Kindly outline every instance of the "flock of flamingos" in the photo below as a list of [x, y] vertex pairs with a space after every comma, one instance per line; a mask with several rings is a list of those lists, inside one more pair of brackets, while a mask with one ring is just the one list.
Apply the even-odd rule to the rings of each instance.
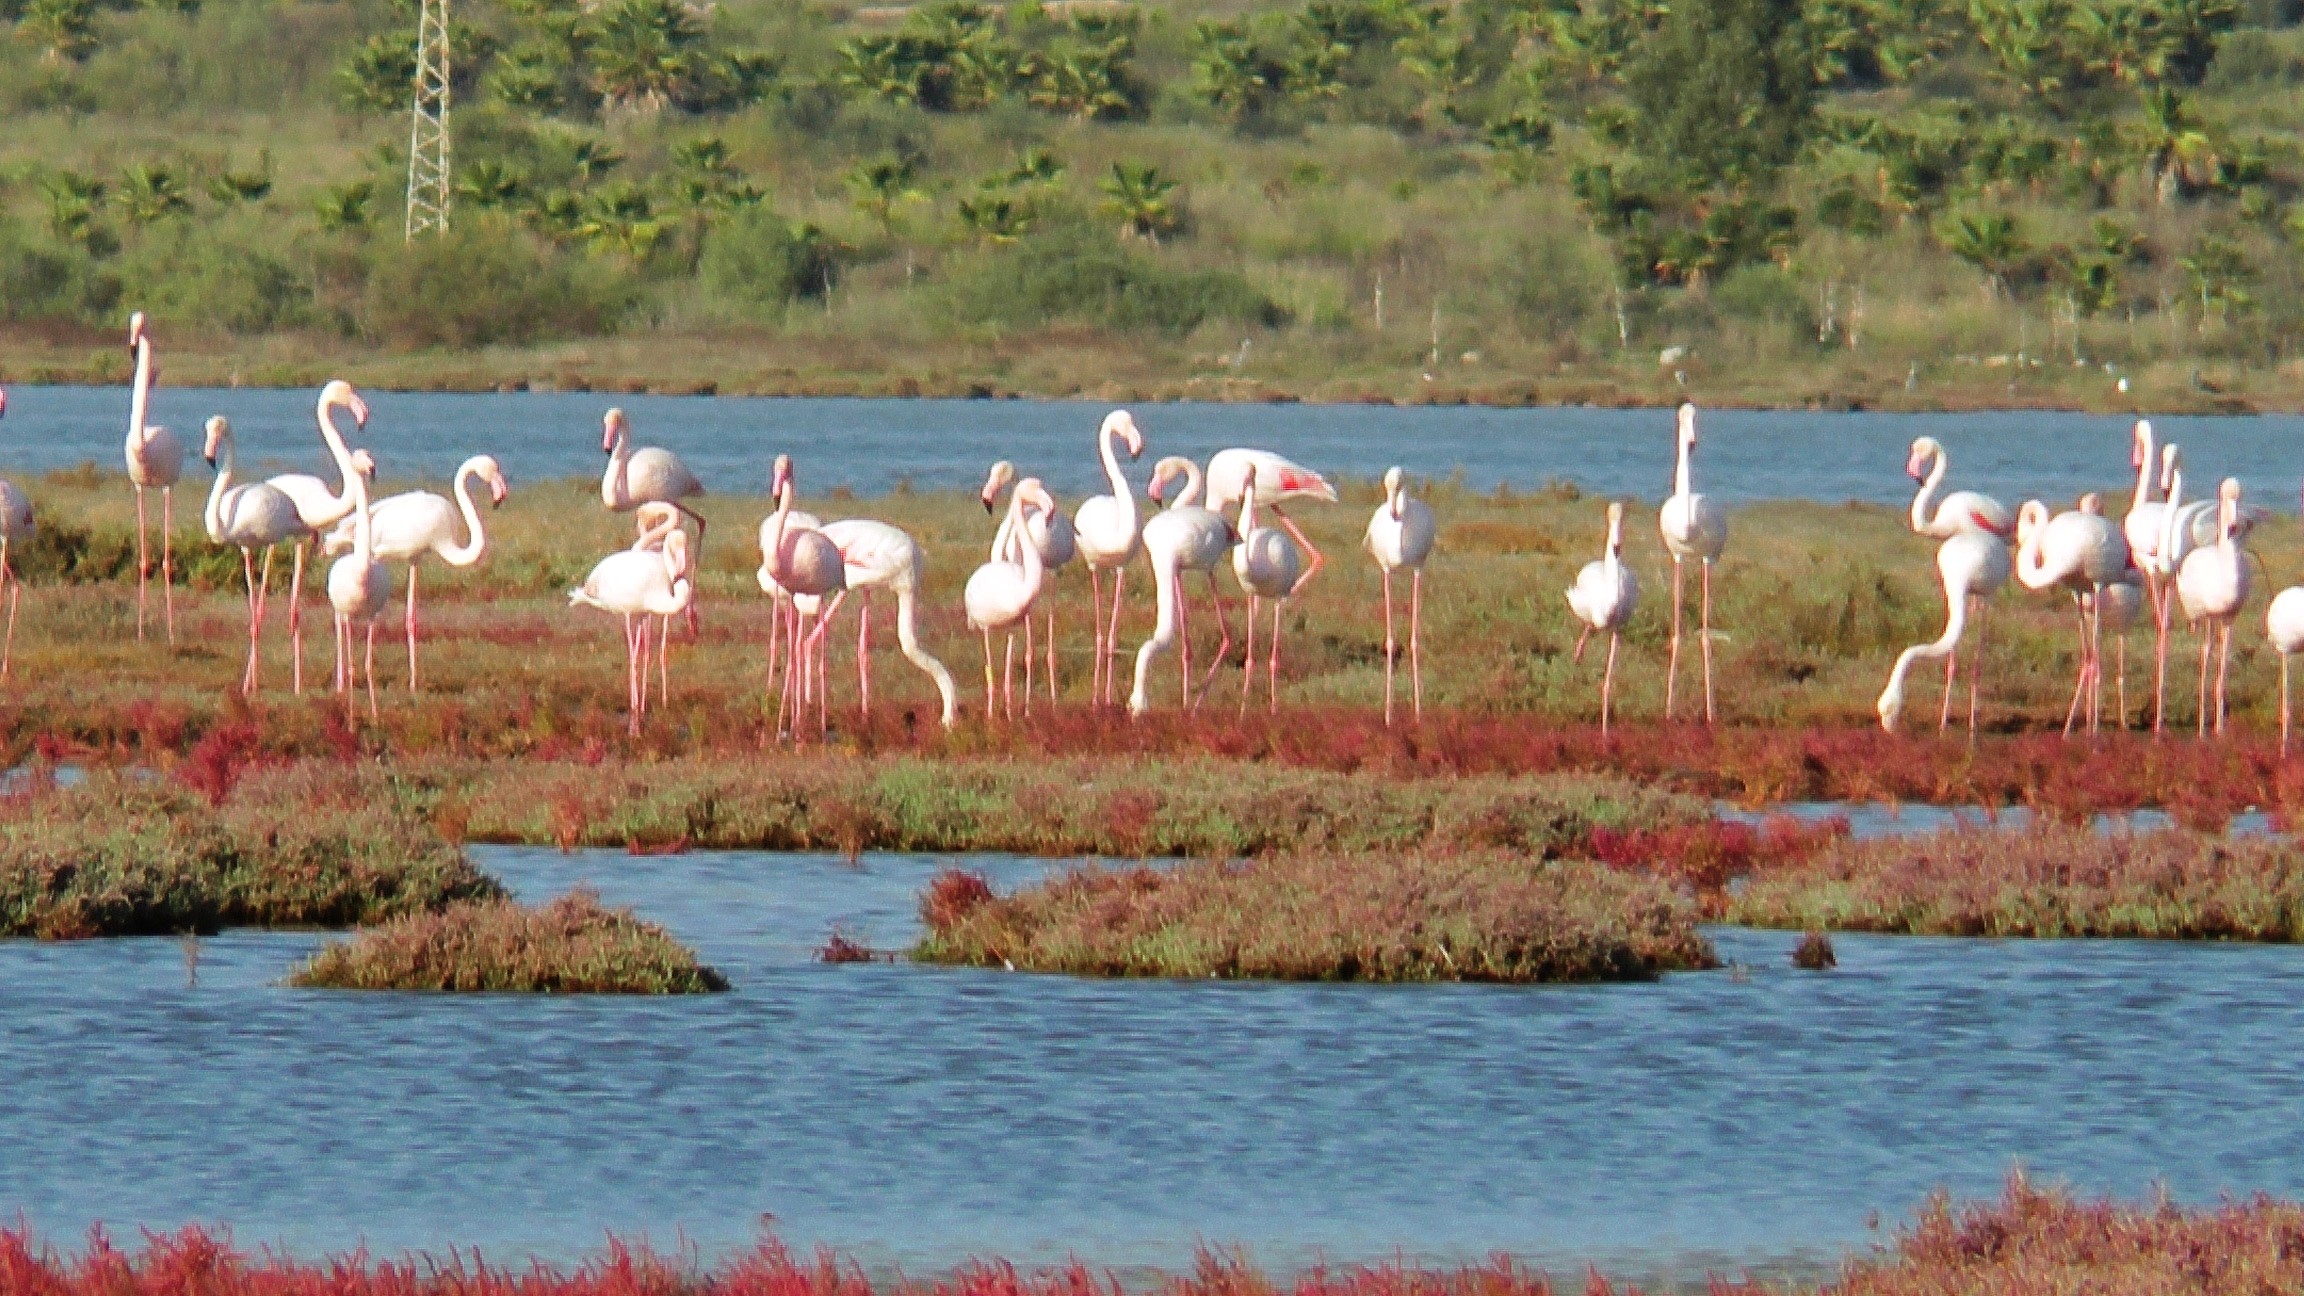
[[[1095, 440], [1111, 493], [1087, 498], [1068, 519], [1040, 480], [996, 463], [980, 495], [988, 514], [1002, 514], [986, 560], [967, 580], [963, 598], [968, 625], [982, 634], [987, 715], [1015, 712], [1015, 632], [1025, 634], [1025, 709], [1034, 691], [1034, 617], [1050, 574], [1078, 560], [1089, 572], [1095, 623], [1091, 698], [1114, 703], [1124, 576], [1139, 553], [1149, 561], [1155, 589], [1155, 630], [1135, 651], [1129, 713], [1145, 712], [1154, 660], [1177, 650], [1185, 707], [1197, 706], [1232, 647], [1216, 570], [1228, 561], [1248, 604], [1241, 709], [1253, 696], [1260, 605], [1273, 604], [1263, 672], [1269, 704], [1276, 708], [1282, 610], [1325, 560], [1282, 506], [1338, 498], [1325, 477], [1266, 450], [1224, 449], [1202, 466], [1181, 456], [1156, 461], [1142, 510], [1119, 461], [1141, 457], [1146, 439], [1125, 409], [1105, 417]], [[1973, 490], [1936, 497], [1950, 464], [1942, 446], [1927, 436], [1912, 442], [1906, 471], [1920, 484], [1910, 509], [1912, 530], [1942, 542], [1935, 559], [1948, 610], [1942, 636], [1902, 652], [1876, 705], [1884, 728], [1899, 726], [1908, 672], [1926, 660], [1946, 663], [1940, 729], [1949, 725], [1960, 646], [1972, 616], [1968, 727], [1975, 730], [1986, 602], [2014, 575], [2027, 589], [2068, 591], [2077, 606], [2081, 656], [2064, 732], [2101, 725], [2103, 631], [2127, 631], [2149, 610], [2156, 634], [2154, 730], [2165, 727], [2168, 635], [2177, 608], [2200, 634], [2199, 732], [2224, 732], [2231, 631], [2252, 590], [2243, 540], [2261, 515], [2241, 505], [2239, 482], [2226, 478], [2212, 499], [2186, 501], [2180, 448], [2156, 445], [2149, 421], [2136, 421], [2132, 434], [2133, 502], [2116, 525], [2092, 493], [2061, 514], [2032, 499], [2015, 511]], [[337, 413], [366, 428], [368, 404], [340, 379], [322, 388], [315, 416], [339, 483], [302, 473], [236, 483], [231, 426], [221, 415], [206, 420], [203, 454], [215, 471], [203, 518], [210, 540], [242, 551], [250, 640], [241, 689], [254, 693], [274, 550], [293, 548], [289, 614], [295, 689], [302, 692], [301, 601], [309, 549], [334, 556], [325, 580], [337, 639], [334, 687], [352, 705], [356, 630], [365, 630], [364, 671], [370, 712], [375, 715], [374, 639], [391, 592], [390, 561], [408, 565], [404, 618], [411, 691], [417, 686], [418, 560], [471, 567], [488, 551], [475, 482], [499, 505], [509, 489], [497, 460], [481, 454], [460, 465], [450, 499], [422, 490], [371, 500], [374, 457], [347, 444]], [[760, 524], [758, 585], [775, 603], [767, 660], [772, 684], [782, 657], [779, 726], [827, 725], [828, 628], [851, 592], [859, 597], [857, 656], [862, 706], [870, 708], [870, 595], [891, 594], [900, 651], [936, 684], [945, 726], [956, 722], [954, 677], [920, 645], [915, 624], [923, 551], [905, 531], [871, 518], [827, 522], [793, 507], [796, 477], [789, 456], [777, 457], [771, 481], [775, 510]], [[695, 622], [694, 566], [706, 524], [686, 501], [705, 493], [701, 481], [669, 450], [635, 446], [622, 410], [603, 418], [603, 505], [636, 517], [636, 543], [600, 560], [569, 600], [624, 618], [630, 727], [636, 735], [649, 704], [651, 654], [660, 692], [669, 686], [666, 646], [674, 616]], [[1696, 407], [1679, 406], [1674, 490], [1659, 509], [1659, 531], [1675, 566], [1665, 718], [1676, 711], [1686, 564], [1701, 564], [1699, 628], [1706, 723], [1715, 721], [1710, 624], [1712, 569], [1729, 540], [1725, 509], [1693, 488]], [[172, 490], [183, 472], [183, 444], [146, 418], [154, 374], [150, 334], [140, 312], [127, 329], [134, 364], [125, 455], [138, 506], [138, 637], [144, 636], [151, 574], [146, 490], [162, 495], [160, 571], [166, 629], [173, 642]], [[1421, 717], [1421, 577], [1438, 535], [1432, 508], [1408, 494], [1401, 467], [1390, 468], [1364, 541], [1383, 578], [1386, 724], [1394, 720], [1395, 574], [1407, 574], [1411, 704]], [[1638, 606], [1638, 582], [1622, 558], [1624, 504], [1608, 503], [1603, 556], [1583, 566], [1566, 600], [1582, 626], [1576, 660], [1595, 631], [1610, 636], [1599, 704], [1607, 732], [1620, 632]], [[8, 554], [35, 526], [28, 496], [0, 479], [0, 586], [9, 596], [0, 678], [6, 673], [21, 590]], [[2281, 745], [2290, 735], [2289, 657], [2304, 649], [2304, 586], [2274, 596], [2265, 623], [2281, 659]], [[1222, 639], [1213, 664], [1195, 686], [1184, 583], [1190, 574], [1204, 574]], [[1054, 612], [1043, 617], [1049, 695], [1056, 697]], [[996, 670], [993, 634], [1006, 640]]]

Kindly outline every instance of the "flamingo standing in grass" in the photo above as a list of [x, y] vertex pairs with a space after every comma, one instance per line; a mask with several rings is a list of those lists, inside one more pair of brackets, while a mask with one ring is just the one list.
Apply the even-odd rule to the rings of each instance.
[[2068, 737], [2087, 698], [2091, 731], [2097, 727], [2101, 701], [2099, 594], [2111, 585], [2122, 584], [2129, 567], [2127, 547], [2117, 527], [2084, 501], [2082, 509], [2051, 516], [2043, 502], [2030, 500], [2018, 511], [2016, 577], [2027, 589], [2063, 588], [2074, 596], [2080, 623], [2080, 668], [2065, 727]]
[[[1141, 456], [1145, 441], [1128, 410], [1114, 410], [1106, 416], [1097, 433], [1099, 455], [1112, 493], [1086, 498], [1074, 514], [1074, 531], [1079, 552], [1087, 567], [1092, 589], [1092, 610], [1096, 620], [1091, 702], [1109, 706], [1113, 699], [1118, 618], [1127, 563], [1141, 550], [1141, 521], [1133, 491], [1119, 466], [1114, 445], [1125, 445], [1131, 462]], [[1114, 588], [1109, 619], [1104, 615], [1100, 576], [1111, 571]]]
[[[767, 559], [773, 548], [772, 529], [777, 526], [777, 513], [773, 511], [760, 522], [758, 540], [763, 561], [755, 574], [760, 588], [771, 600], [771, 630], [766, 674], [769, 688], [775, 688], [786, 617], [795, 615], [795, 602], [790, 592], [777, 583], [770, 572]], [[803, 531], [822, 530], [823, 523], [817, 515], [803, 510], [793, 509], [788, 511], [784, 525], [789, 529]], [[680, 512], [668, 504], [641, 505], [641, 529], [644, 535], [651, 529], [646, 516], [655, 510], [676, 520]]]
[[[672, 535], [681, 531], [682, 517], [680, 512], [669, 504], [649, 502], [635, 509], [636, 539], [631, 548], [636, 551], [663, 553]], [[658, 641], [655, 649], [659, 668], [660, 696], [665, 702], [669, 701], [668, 655], [671, 630], [669, 613], [658, 617]], [[648, 705], [646, 676], [643, 669], [641, 684], [643, 710]]]
[[1677, 450], [1674, 491], [1659, 511], [1659, 529], [1673, 562], [1672, 629], [1667, 681], [1666, 720], [1673, 718], [1683, 619], [1683, 573], [1686, 560], [1700, 560], [1703, 582], [1699, 632], [1704, 678], [1706, 724], [1715, 723], [1711, 634], [1709, 629], [1713, 565], [1724, 551], [1729, 533], [1724, 509], [1692, 488], [1691, 455], [1697, 441], [1696, 406], [1683, 402], [1677, 412]]
[[1922, 436], [1910, 443], [1906, 472], [1919, 485], [1910, 510], [1911, 528], [1916, 534], [1945, 540], [1965, 529], [1980, 529], [2005, 537], [2013, 531], [2013, 516], [2005, 505], [1990, 497], [1974, 491], [1954, 491], [1936, 503], [1934, 497], [1948, 471], [1949, 457], [1943, 446], [1934, 437]]
[[[258, 649], [273, 550], [280, 544], [299, 540], [308, 535], [291, 496], [266, 482], [234, 486], [235, 450], [228, 420], [215, 415], [206, 422], [204, 456], [215, 472], [204, 515], [205, 530], [212, 541], [242, 550], [249, 622], [249, 649], [241, 687], [244, 696], [254, 695], [258, 677]], [[264, 572], [260, 582], [253, 557], [259, 548], [265, 552]]]
[[[2143, 576], [2150, 599], [2155, 632], [2155, 692], [2153, 729], [2156, 734], [2164, 730], [2167, 642], [2171, 618], [2170, 591], [2183, 558], [2190, 548], [2188, 519], [2190, 512], [2181, 502], [2181, 457], [2179, 447], [2172, 442], [2160, 448], [2156, 479], [2164, 499], [2133, 501], [2122, 528], [2131, 549], [2132, 559]], [[2137, 436], [2139, 451], [2150, 447], [2150, 424], [2139, 420]], [[2140, 477], [2139, 496], [2147, 491]]]
[[[602, 479], [601, 494], [604, 505], [613, 512], [631, 511], [642, 504], [652, 502], [668, 504], [687, 517], [696, 526], [695, 562], [700, 564], [706, 529], [704, 517], [682, 501], [706, 494], [700, 481], [674, 453], [658, 447], [631, 448], [629, 419], [621, 408], [610, 408], [603, 416], [602, 449], [608, 460]], [[693, 600], [683, 609], [692, 634], [699, 628]]]
[[1622, 531], [1624, 508], [1621, 502], [1611, 501], [1607, 508], [1607, 530], [1602, 559], [1584, 565], [1566, 596], [1572, 612], [1583, 624], [1572, 659], [1579, 663], [1590, 635], [1597, 629], [1609, 633], [1609, 646], [1603, 674], [1601, 728], [1604, 737], [1610, 729], [1613, 679], [1621, 630], [1635, 612], [1639, 595], [1638, 583], [1632, 569], [1622, 561]]
[[2291, 586], [2278, 592], [2267, 607], [2266, 624], [2268, 637], [2281, 658], [2281, 754], [2284, 759], [2288, 753], [2291, 725], [2291, 657], [2304, 650], [2304, 586]]
[[[781, 722], [788, 708], [794, 732], [802, 721], [807, 692], [814, 686], [813, 657], [822, 647], [821, 603], [811, 603], [804, 613], [799, 599], [823, 600], [845, 589], [844, 563], [837, 545], [817, 527], [802, 525], [791, 506], [795, 482], [789, 456], [780, 454], [774, 462], [771, 490], [779, 506], [763, 526], [761, 537], [763, 560], [760, 571], [763, 582], [781, 589], [795, 601], [789, 618], [784, 690], [778, 714]], [[827, 724], [828, 704], [819, 696], [819, 730]], [[803, 622], [815, 622], [813, 630], [803, 634]]]
[[1273, 600], [1273, 616], [1267, 675], [1269, 710], [1277, 712], [1277, 667], [1285, 605], [1297, 586], [1304, 561], [1292, 537], [1283, 529], [1259, 524], [1257, 517], [1256, 467], [1247, 468], [1245, 488], [1242, 492], [1237, 533], [1241, 538], [1232, 551], [1232, 568], [1247, 597], [1241, 712], [1243, 717], [1251, 697], [1255, 668], [1254, 636], [1260, 600]]
[[[1168, 505], [1143, 523], [1141, 540], [1154, 574], [1157, 618], [1154, 634], [1138, 648], [1129, 709], [1133, 716], [1148, 709], [1147, 678], [1150, 662], [1174, 645], [1180, 647], [1183, 682], [1182, 706], [1189, 711], [1194, 703], [1183, 577], [1194, 570], [1207, 573], [1223, 641], [1215, 658], [1220, 665], [1229, 649], [1229, 634], [1213, 572], [1238, 537], [1220, 514], [1198, 504], [1203, 482], [1199, 468], [1192, 460], [1174, 455], [1156, 462], [1148, 491], [1149, 498]], [[1172, 502], [1164, 500], [1168, 482], [1180, 476], [1185, 484]]]
[[613, 553], [599, 561], [581, 586], [570, 591], [570, 606], [589, 606], [623, 616], [627, 663], [629, 733], [637, 738], [646, 708], [646, 665], [649, 649], [648, 616], [666, 618], [683, 612], [694, 600], [685, 533], [674, 529], [663, 538], [661, 549], [632, 548]]
[[1220, 515], [1237, 506], [1244, 494], [1252, 487], [1260, 504], [1269, 507], [1274, 517], [1305, 554], [1307, 562], [1298, 582], [1299, 590], [1324, 567], [1324, 556], [1280, 506], [1300, 499], [1334, 503], [1338, 497], [1334, 486], [1320, 474], [1269, 451], [1235, 448], [1218, 452], [1210, 461], [1206, 475], [1207, 506]]
[[2227, 719], [2226, 693], [2232, 628], [2251, 591], [2251, 570], [2235, 533], [2242, 489], [2236, 479], [2226, 478], [2218, 491], [2219, 532], [2216, 544], [2195, 550], [2185, 557], [2176, 577], [2176, 593], [2188, 621], [2199, 629], [2201, 640], [2198, 735], [2205, 738], [2211, 726], [2208, 681], [2211, 638], [2219, 645], [2213, 704], [2213, 731], [2221, 737]]
[[[492, 508], [502, 506], [509, 488], [497, 460], [488, 455], [471, 457], [459, 467], [452, 485], [454, 503], [430, 491], [408, 492], [376, 501], [367, 511], [373, 551], [377, 559], [406, 562], [408, 569], [405, 620], [410, 692], [418, 688], [417, 647], [419, 625], [417, 560], [428, 553], [452, 568], [472, 567], [484, 558], [489, 544], [483, 521], [469, 490], [474, 479], [487, 483]], [[358, 511], [339, 524], [324, 543], [324, 552], [334, 555], [355, 549], [362, 517]], [[456, 522], [461, 514], [467, 538], [459, 542]]]
[[1392, 725], [1394, 694], [1393, 682], [1398, 653], [1394, 636], [1393, 575], [1399, 569], [1411, 572], [1410, 650], [1414, 712], [1420, 721], [1422, 696], [1420, 654], [1421, 581], [1423, 568], [1436, 542], [1436, 520], [1428, 504], [1407, 495], [1402, 467], [1392, 466], [1383, 477], [1385, 499], [1372, 514], [1363, 541], [1380, 570], [1385, 618], [1385, 724]]
[[308, 543], [324, 535], [353, 510], [353, 478], [357, 473], [352, 452], [332, 419], [336, 409], [351, 411], [356, 427], [364, 429], [370, 413], [367, 403], [348, 382], [333, 380], [324, 386], [315, 409], [320, 435], [339, 473], [339, 487], [332, 492], [325, 480], [309, 474], [284, 474], [267, 479], [267, 484], [293, 499], [304, 534], [295, 538], [289, 621], [293, 650], [292, 680], [295, 693], [302, 692], [301, 598]]
[[[1078, 549], [1073, 522], [1054, 508], [1025, 514], [1021, 535], [1039, 552], [1044, 583], [1076, 558]], [[988, 514], [993, 512], [1000, 494], [1015, 481], [1016, 469], [1011, 461], [1003, 460], [993, 464], [979, 498]], [[1046, 649], [1049, 699], [1053, 704], [1058, 698], [1055, 646], [1053, 593], [1045, 599]], [[1025, 624], [1026, 676], [1025, 710], [1029, 714], [1034, 672], [1033, 627], [1028, 620]], [[997, 531], [994, 546], [996, 557], [1016, 542], [1017, 531], [1006, 521]]]
[[859, 627], [857, 645], [861, 713], [870, 714], [869, 636], [872, 592], [881, 588], [892, 593], [896, 601], [895, 619], [898, 644], [902, 655], [931, 679], [940, 697], [942, 724], [949, 729], [956, 721], [956, 684], [947, 667], [921, 647], [917, 633], [917, 603], [923, 584], [924, 558], [920, 546], [909, 534], [887, 523], [870, 519], [845, 519], [820, 528], [838, 550], [842, 559], [844, 592], [835, 596], [834, 607], [825, 613], [828, 621], [847, 591], [859, 594]]
[[[1007, 630], [1002, 690], [1005, 714], [1012, 720], [1015, 712], [1013, 684], [1014, 626], [1028, 620], [1033, 604], [1042, 590], [1044, 570], [1038, 548], [1030, 543], [1008, 544], [996, 539], [991, 559], [977, 568], [965, 586], [963, 599], [968, 626], [983, 633], [987, 719], [995, 706], [992, 631]], [[1024, 478], [1011, 492], [1007, 517], [1002, 529], [1009, 537], [1026, 530], [1030, 523], [1027, 510], [1054, 515], [1055, 503], [1036, 478]]]
[[354, 625], [363, 626], [366, 632], [365, 665], [366, 687], [372, 721], [378, 714], [374, 677], [374, 648], [376, 623], [388, 603], [391, 587], [389, 568], [376, 554], [367, 483], [373, 464], [363, 464], [349, 479], [355, 502], [351, 518], [354, 531], [352, 551], [336, 559], [327, 575], [327, 594], [333, 609], [336, 648], [335, 689], [345, 694], [348, 718], [353, 707], [352, 640]]
[[139, 642], [144, 638], [151, 567], [147, 535], [146, 490], [158, 489], [162, 496], [162, 576], [165, 624], [170, 645], [175, 643], [172, 585], [172, 490], [183, 472], [183, 446], [169, 429], [146, 424], [150, 392], [154, 377], [151, 345], [143, 312], [134, 312], [129, 321], [128, 345], [135, 362], [125, 460], [136, 498], [138, 533], [138, 566], [139, 588], [137, 631]]
[[[5, 588], [10, 598], [5, 638], [0, 640], [0, 680], [4, 680], [8, 672], [17, 612], [21, 594], [21, 580], [14, 574], [10, 554], [12, 545], [28, 540], [35, 532], [34, 514], [29, 498], [11, 482], [0, 478], [0, 588]], [[7, 402], [5, 390], [0, 390], [0, 418], [4, 418]]]
[[1977, 612], [1978, 638], [1970, 659], [1969, 730], [1972, 741], [1978, 724], [1981, 668], [1988, 600], [2005, 585], [2013, 569], [2008, 545], [1993, 531], [1979, 527], [1958, 529], [1939, 546], [1936, 562], [1948, 611], [1944, 630], [1936, 640], [1907, 648], [1899, 656], [1876, 706], [1883, 729], [1895, 732], [1903, 710], [1905, 678], [1916, 663], [1943, 657], [1947, 662], [1946, 682], [1939, 718], [1939, 731], [1948, 727], [1954, 676], [1950, 663], [1955, 662], [1970, 610]]

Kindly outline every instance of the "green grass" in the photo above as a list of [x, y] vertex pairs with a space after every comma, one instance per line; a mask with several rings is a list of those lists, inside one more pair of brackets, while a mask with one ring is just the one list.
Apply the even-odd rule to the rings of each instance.
[[504, 898], [462, 902], [435, 913], [411, 914], [362, 931], [347, 941], [331, 941], [289, 976], [290, 985], [317, 989], [614, 994], [692, 994], [727, 990], [729, 982], [658, 926], [639, 919], [628, 910], [605, 908], [591, 892], [578, 890], [542, 906], [525, 906]]

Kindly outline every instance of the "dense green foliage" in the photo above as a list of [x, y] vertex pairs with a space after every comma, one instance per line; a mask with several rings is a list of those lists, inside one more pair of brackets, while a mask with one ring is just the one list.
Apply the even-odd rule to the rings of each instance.
[[348, 941], [330, 941], [290, 976], [290, 984], [306, 988], [475, 992], [686, 994], [727, 990], [729, 982], [658, 926], [640, 919], [627, 909], [608, 909], [590, 891], [578, 890], [542, 906], [529, 907], [504, 898], [464, 902], [434, 913], [411, 914], [363, 931]]
[[1706, 357], [1819, 361], [1872, 348], [1902, 365], [1985, 358], [2010, 366], [2219, 358], [2243, 367], [2284, 359], [2304, 310], [2291, 251], [2304, 158], [2294, 124], [2300, 67], [2292, 5], [2278, 0], [1735, 0], [1316, 0], [1255, 10], [1140, 7], [1117, 0], [991, 7], [966, 0], [857, 12], [788, 0], [692, 8], [676, 0], [522, 0], [458, 10], [456, 235], [408, 246], [398, 235], [412, 15], [386, 0], [190, 0], [128, 9], [93, 0], [6, 0], [0, 96], [20, 126], [0, 148], [0, 328], [113, 327], [130, 302], [211, 335], [299, 333], [404, 348], [525, 343], [556, 337], [740, 328], [874, 341], [1075, 329], [1211, 338], [1228, 355], [1245, 329], [1343, 366], [1480, 364], [1460, 343], [1539, 373], [1677, 342]]

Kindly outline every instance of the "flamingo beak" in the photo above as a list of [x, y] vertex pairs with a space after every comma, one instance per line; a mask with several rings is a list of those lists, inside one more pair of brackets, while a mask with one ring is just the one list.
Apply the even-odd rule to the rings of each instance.
[[980, 495], [980, 500], [985, 512], [989, 515], [993, 513], [995, 508], [995, 502], [993, 496], [989, 494]]
[[490, 483], [492, 507], [500, 507], [505, 501], [508, 495], [508, 487], [502, 480], [498, 479]]
[[364, 429], [370, 417], [370, 410], [366, 401], [356, 393], [350, 398], [348, 407], [353, 414], [357, 427]]

